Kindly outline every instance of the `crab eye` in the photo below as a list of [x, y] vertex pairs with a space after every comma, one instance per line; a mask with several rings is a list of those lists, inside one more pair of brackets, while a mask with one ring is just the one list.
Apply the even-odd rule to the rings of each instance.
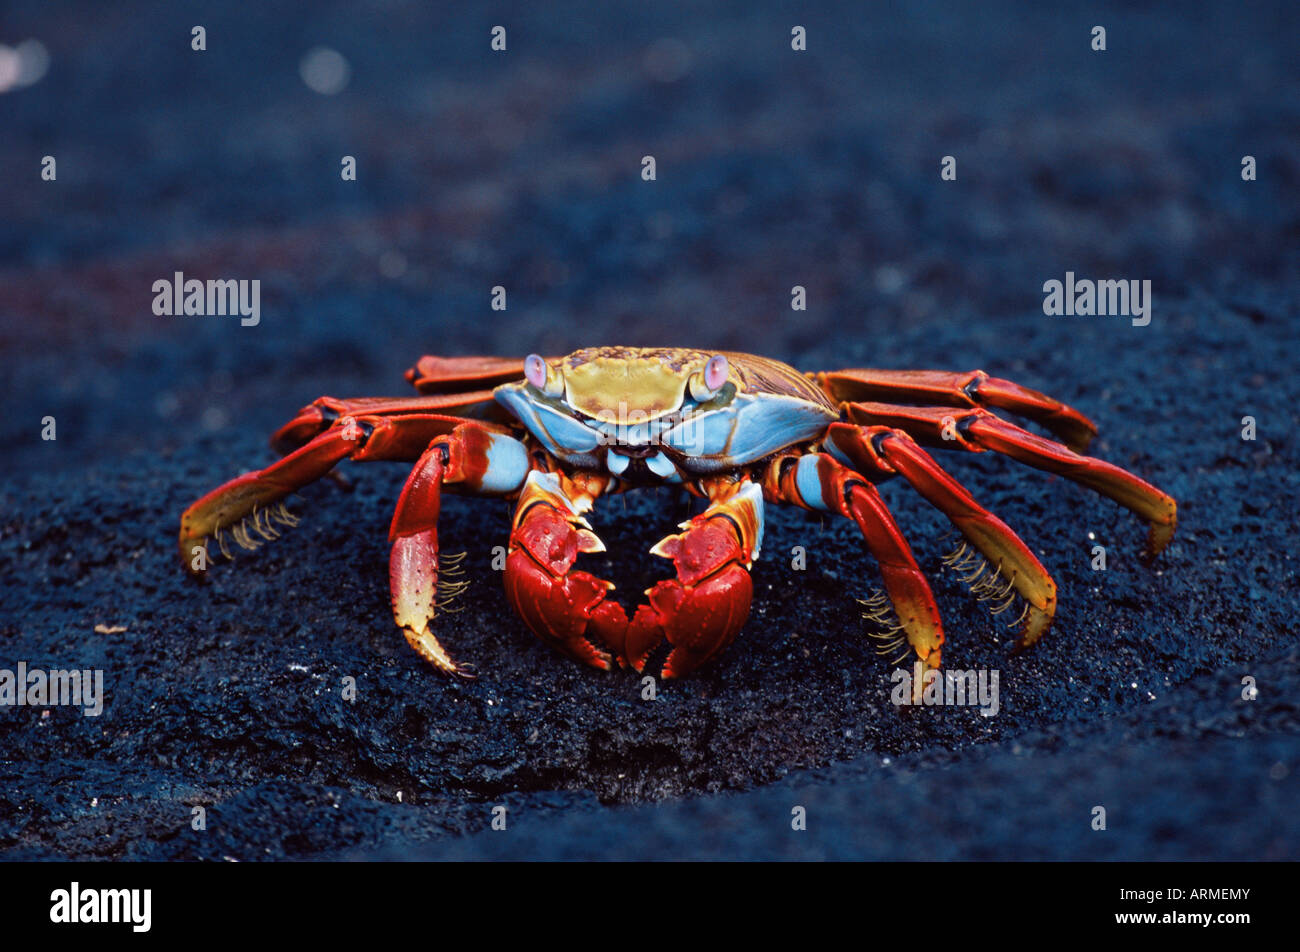
[[729, 369], [727, 358], [720, 354], [711, 357], [702, 370], [691, 379], [691, 393], [695, 399], [703, 401], [712, 397], [720, 390], [727, 380]]
[[528, 383], [548, 396], [553, 397], [559, 397], [564, 393], [565, 385], [563, 376], [548, 364], [544, 358], [536, 354], [530, 354], [524, 361], [525, 376]]
[[726, 357], [722, 355], [715, 355], [707, 362], [704, 372], [704, 380], [707, 387], [713, 391], [720, 389], [727, 379], [729, 367]]
[[547, 381], [547, 368], [544, 359], [536, 354], [530, 354], [525, 358], [524, 365], [525, 375], [528, 382], [537, 389], [544, 389]]

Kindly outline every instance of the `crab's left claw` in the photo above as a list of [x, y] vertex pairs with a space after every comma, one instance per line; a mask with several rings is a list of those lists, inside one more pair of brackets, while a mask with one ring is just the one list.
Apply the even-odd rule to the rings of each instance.
[[682, 677], [718, 655], [730, 645], [748, 617], [753, 592], [749, 569], [760, 550], [763, 525], [763, 497], [758, 485], [747, 481], [716, 492], [708, 509], [681, 526], [686, 531], [662, 539], [650, 552], [672, 560], [676, 571], [676, 579], [662, 581], [646, 592], [649, 604], [642, 604], [628, 626], [624, 655], [637, 670], [642, 671], [655, 647], [664, 639], [673, 647], [660, 673], [663, 678]]

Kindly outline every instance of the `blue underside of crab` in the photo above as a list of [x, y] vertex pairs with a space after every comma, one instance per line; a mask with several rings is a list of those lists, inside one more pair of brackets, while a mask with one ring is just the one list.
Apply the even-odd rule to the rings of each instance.
[[828, 408], [789, 396], [735, 393], [731, 387], [714, 399], [702, 402], [687, 398], [676, 411], [653, 418], [635, 408], [600, 420], [583, 415], [558, 397], [550, 397], [523, 383], [498, 387], [494, 397], [518, 419], [548, 452], [571, 466], [590, 469], [606, 469], [617, 477], [626, 474], [633, 460], [645, 460], [637, 470], [666, 481], [677, 481], [684, 475], [714, 473], [756, 462], [786, 447], [818, 438], [836, 415]]

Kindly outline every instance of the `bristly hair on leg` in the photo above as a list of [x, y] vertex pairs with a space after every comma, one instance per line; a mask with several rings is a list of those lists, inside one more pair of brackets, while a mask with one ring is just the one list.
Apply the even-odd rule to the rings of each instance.
[[295, 515], [288, 510], [284, 502], [280, 502], [275, 504], [267, 509], [270, 518], [274, 519], [280, 524], [291, 528], [298, 526], [301, 520]]
[[437, 598], [434, 606], [437, 610], [455, 613], [461, 610], [463, 606], [455, 608], [449, 607], [456, 598], [467, 590], [471, 583], [470, 581], [447, 581], [448, 577], [455, 579], [465, 575], [464, 562], [467, 556], [467, 551], [451, 555], [438, 554], [438, 567]]
[[[1004, 614], [1021, 600], [1014, 586], [1015, 574], [1008, 578], [1003, 577], [1001, 560], [991, 568], [987, 560], [964, 539], [956, 549], [943, 558], [943, 565], [957, 573], [959, 579], [980, 602], [991, 602], [990, 611], [995, 616]], [[1029, 610], [1029, 603], [1025, 602], [1019, 617], [1007, 627], [1014, 629], [1023, 621]]]
[[[243, 549], [251, 552], [264, 544], [279, 538], [283, 532], [275, 526], [290, 528], [300, 524], [300, 519], [289, 511], [283, 502], [259, 509], [256, 505], [252, 512], [236, 522], [217, 526], [208, 537], [215, 540], [223, 556], [229, 561], [233, 561], [234, 557], [226, 541], [226, 533]], [[203, 544], [206, 550], [206, 537]]]
[[881, 645], [874, 650], [877, 655], [891, 654], [901, 647], [902, 652], [888, 663], [896, 665], [906, 658], [911, 649], [907, 642], [903, 627], [897, 616], [892, 603], [885, 592], [876, 589], [868, 599], [856, 599], [866, 609], [860, 616], [872, 623], [875, 629], [866, 631], [867, 636]]
[[252, 515], [252, 527], [264, 541], [272, 541], [280, 537], [280, 533], [271, 525], [271, 521], [266, 509], [259, 510], [255, 505]]
[[237, 523], [233, 524], [229, 527], [230, 534], [240, 546], [242, 548], [249, 551], [253, 551], [260, 547], [262, 543], [258, 542], [251, 537], [249, 533], [248, 522], [248, 517], [245, 517]]

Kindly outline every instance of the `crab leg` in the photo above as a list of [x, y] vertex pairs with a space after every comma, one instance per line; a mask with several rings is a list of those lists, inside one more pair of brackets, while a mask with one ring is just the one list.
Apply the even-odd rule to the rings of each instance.
[[939, 668], [944, 637], [939, 609], [924, 574], [918, 566], [906, 540], [878, 491], [865, 478], [827, 454], [818, 453], [795, 457], [780, 457], [771, 464], [764, 478], [764, 491], [769, 499], [786, 502], [805, 508], [836, 513], [851, 519], [859, 526], [869, 550], [878, 563], [887, 594], [898, 620], [900, 630], [919, 658], [930, 668]]
[[434, 415], [450, 417], [495, 419], [497, 406], [490, 390], [451, 394], [443, 394], [415, 397], [390, 397], [341, 399], [327, 396], [316, 399], [276, 432], [271, 439], [271, 446], [282, 454], [289, 454], [332, 426], [343, 425], [358, 418], [381, 417], [397, 418]]
[[682, 533], [665, 537], [649, 551], [674, 562], [676, 578], [662, 581], [646, 591], [648, 602], [641, 605], [628, 625], [623, 654], [637, 671], [642, 671], [654, 648], [665, 640], [673, 647], [659, 675], [666, 679], [683, 676], [717, 656], [731, 644], [747, 618], [753, 594], [749, 570], [760, 551], [763, 526], [763, 495], [758, 483], [715, 479], [704, 484], [711, 503], [704, 512], [681, 524]]
[[294, 491], [325, 476], [341, 459], [415, 461], [431, 440], [465, 422], [457, 418], [433, 414], [414, 414], [401, 417], [363, 416], [342, 420], [270, 466], [235, 478], [198, 499], [182, 514], [179, 541], [180, 558], [191, 572], [198, 572], [194, 557], [198, 548], [206, 548], [207, 537], [215, 536], [224, 549], [223, 531], [228, 531], [244, 548], [255, 548], [259, 544], [250, 533], [255, 532], [269, 538], [268, 511], [284, 514], [278, 504]]
[[596, 474], [577, 484], [561, 473], [530, 472], [517, 502], [505, 573], [506, 594], [516, 612], [544, 643], [579, 661], [607, 671], [616, 659], [606, 648], [620, 652], [628, 621], [620, 604], [605, 598], [614, 585], [587, 572], [571, 570], [579, 553], [604, 551], [604, 546], [583, 517], [609, 477]]
[[470, 423], [460, 423], [450, 434], [436, 438], [420, 457], [402, 489], [391, 524], [390, 585], [394, 617], [410, 645], [424, 658], [443, 671], [472, 678], [472, 668], [454, 662], [432, 633], [431, 622], [442, 603], [439, 599], [456, 593], [464, 584], [439, 581], [439, 553], [437, 527], [442, 487], [449, 485], [463, 492], [492, 495], [509, 495], [519, 490], [529, 473], [530, 461], [525, 446], [513, 437]]
[[1003, 522], [978, 504], [968, 491], [905, 433], [880, 426], [869, 427], [834, 423], [828, 430], [826, 445], [831, 453], [868, 477], [885, 478], [900, 474], [920, 495], [945, 514], [987, 563], [976, 557], [950, 560], [968, 572], [967, 581], [982, 600], [995, 602], [992, 610], [998, 615], [1010, 608], [1017, 593], [1028, 603], [1019, 620], [1023, 622], [1017, 648], [1026, 647], [1041, 638], [1052, 622], [1056, 605], [1056, 585], [1048, 572], [1018, 536]]
[[406, 379], [420, 392], [426, 394], [464, 392], [468, 390], [490, 390], [495, 386], [524, 379], [524, 359], [517, 357], [508, 358], [475, 356], [455, 357], [442, 357], [427, 355], [420, 358], [415, 366], [406, 372]]
[[837, 402], [880, 401], [886, 403], [937, 405], [955, 407], [990, 407], [1002, 409], [1038, 422], [1062, 439], [1073, 451], [1083, 452], [1097, 432], [1096, 425], [1079, 411], [1039, 392], [987, 374], [980, 370], [963, 373], [928, 370], [898, 370], [853, 369], [810, 375]]
[[1031, 433], [982, 409], [948, 410], [941, 408], [899, 406], [876, 403], [849, 403], [845, 408], [849, 419], [855, 423], [899, 428], [922, 442], [932, 446], [956, 448], [972, 452], [995, 451], [1038, 469], [1060, 474], [1114, 500], [1148, 521], [1149, 531], [1146, 553], [1150, 558], [1159, 554], [1171, 540], [1176, 527], [1176, 504], [1174, 499], [1126, 470], [1096, 458], [1080, 455], [1060, 444]]

